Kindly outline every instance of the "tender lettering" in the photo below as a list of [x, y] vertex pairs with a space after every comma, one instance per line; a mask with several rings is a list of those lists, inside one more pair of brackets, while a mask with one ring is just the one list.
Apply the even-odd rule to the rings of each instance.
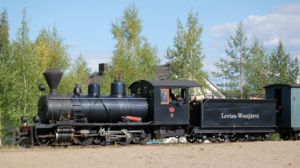
[[242, 113], [232, 114], [231, 113], [227, 114], [221, 113], [221, 119], [249, 119], [247, 120], [254, 119], [259, 119], [260, 117], [260, 115], [258, 114], [254, 114], [250, 113], [246, 114]]

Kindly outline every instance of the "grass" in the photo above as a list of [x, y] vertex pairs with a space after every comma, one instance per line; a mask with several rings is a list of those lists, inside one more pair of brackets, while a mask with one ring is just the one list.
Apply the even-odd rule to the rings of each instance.
[[280, 141], [281, 140], [280, 137], [279, 133], [274, 133], [270, 135], [269, 140], [274, 141]]

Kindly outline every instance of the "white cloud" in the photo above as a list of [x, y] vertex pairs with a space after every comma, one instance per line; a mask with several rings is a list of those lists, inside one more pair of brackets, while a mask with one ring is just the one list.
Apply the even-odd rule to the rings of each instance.
[[[277, 8], [269, 14], [261, 15], [251, 15], [245, 18], [242, 22], [245, 28], [246, 33], [250, 40], [256, 38], [267, 48], [273, 48], [277, 46], [279, 41], [281, 40], [283, 41], [288, 52], [289, 52], [295, 56], [300, 54], [300, 3], [295, 3], [282, 6]], [[211, 27], [210, 31], [216, 40], [224, 40], [224, 44], [227, 39], [228, 39], [229, 35], [233, 34], [236, 28], [237, 22], [233, 23], [227, 23]]]
[[292, 3], [288, 4], [281, 6], [277, 8], [276, 7], [276, 11], [278, 11], [282, 13], [298, 14], [300, 14], [300, 9], [299, 11], [300, 7], [300, 3]]
[[280, 40], [278, 37], [273, 37], [275, 38], [271, 38], [267, 40], [263, 41], [263, 43], [261, 43], [265, 46], [274, 46], [278, 45], [278, 44]]
[[214, 36], [219, 38], [220, 37], [229, 36], [227, 35], [232, 34], [232, 32], [236, 29], [237, 23], [228, 23], [224, 24], [211, 27], [210, 29], [213, 35]]

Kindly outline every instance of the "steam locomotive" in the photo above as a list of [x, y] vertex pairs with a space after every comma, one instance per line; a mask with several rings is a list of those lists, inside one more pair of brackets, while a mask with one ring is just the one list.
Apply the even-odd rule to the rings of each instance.
[[[88, 95], [83, 95], [80, 86], [76, 85], [71, 96], [61, 96], [56, 91], [63, 74], [59, 69], [49, 68], [43, 73], [51, 92], [41, 96], [38, 105], [38, 114], [33, 117], [34, 124], [30, 125], [27, 116], [21, 117], [21, 124], [16, 135], [16, 144], [29, 146], [34, 145], [82, 145], [115, 143], [126, 145], [131, 143], [144, 144], [150, 140], [171, 137], [180, 137], [185, 136], [188, 142], [193, 143], [208, 140], [212, 142], [260, 140], [265, 140], [269, 134], [277, 132], [285, 139], [292, 137], [297, 139], [300, 131], [300, 85], [271, 85], [266, 87], [267, 100], [206, 99], [202, 101], [190, 100], [190, 88], [201, 87], [197, 82], [185, 80], [159, 80], [155, 81], [145, 80], [136, 81], [129, 86], [131, 95], [126, 95], [126, 86], [117, 78], [111, 84], [111, 92], [109, 96], [101, 96], [100, 87], [97, 83], [88, 84]], [[44, 91], [45, 87], [41, 86], [39, 90]]]

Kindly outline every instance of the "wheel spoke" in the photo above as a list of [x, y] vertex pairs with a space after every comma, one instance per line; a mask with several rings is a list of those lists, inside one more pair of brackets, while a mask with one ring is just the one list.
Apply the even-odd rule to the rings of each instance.
[[48, 146], [50, 143], [50, 139], [48, 138], [39, 138], [39, 136], [36, 140], [37, 144], [40, 146]]

